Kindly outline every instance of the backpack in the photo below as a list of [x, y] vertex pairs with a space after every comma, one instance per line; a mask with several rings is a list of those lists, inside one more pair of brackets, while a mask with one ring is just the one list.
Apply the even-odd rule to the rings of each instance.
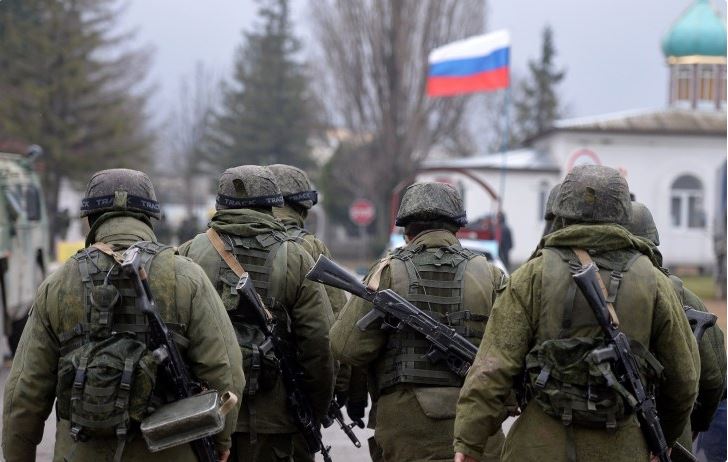
[[[558, 419], [567, 427], [576, 424], [582, 427], [615, 430], [619, 422], [633, 413], [636, 400], [619, 382], [609, 361], [598, 363], [593, 353], [608, 346], [600, 330], [592, 336], [584, 336], [596, 326], [595, 316], [582, 297], [577, 299], [578, 290], [570, 275], [582, 267], [571, 250], [547, 247], [543, 250], [545, 269], [543, 275], [542, 311], [552, 316], [542, 315], [540, 323], [547, 333], [544, 340], [527, 353], [519, 400], [523, 404], [535, 400], [546, 414]], [[620, 290], [624, 274], [630, 272], [630, 278], [644, 279], [645, 286], [631, 287], [631, 291], [652, 288], [635, 263], [644, 256], [636, 251], [630, 254], [602, 254], [593, 257], [601, 270], [609, 273], [605, 301], [613, 304], [620, 293], [626, 306], [632, 306], [634, 292]], [[638, 341], [631, 339], [630, 345], [648, 393], [653, 395], [663, 369], [657, 359]], [[582, 335], [572, 336], [574, 332], [581, 332]]]
[[[591, 353], [607, 345], [602, 337], [587, 338], [583, 337], [547, 340], [531, 350], [526, 357], [526, 373], [530, 384], [529, 389], [530, 397], [535, 400], [546, 414], [561, 420], [566, 427], [573, 423], [589, 428], [604, 428], [615, 431], [618, 422], [633, 413], [636, 400], [619, 382], [608, 362], [599, 363]], [[654, 357], [638, 342], [630, 340], [630, 345], [637, 361], [642, 377], [643, 383], [650, 384], [656, 383], [663, 369]]]
[[[76, 441], [85, 441], [90, 438], [115, 436], [119, 440], [114, 459], [119, 462], [132, 423], [139, 422], [151, 413], [157, 404], [154, 394], [158, 363], [147, 347], [146, 338], [147, 330], [146, 317], [136, 306], [136, 295], [128, 278], [124, 276], [118, 263], [121, 256], [102, 243], [83, 250], [73, 257], [78, 262], [85, 293], [85, 321], [75, 326], [72, 331], [60, 335], [61, 346], [56, 393], [57, 399], [56, 409], [58, 417], [70, 421], [72, 438]], [[152, 260], [162, 252], [171, 248], [150, 242], [141, 242], [131, 246], [142, 249], [142, 262], [148, 272]]]

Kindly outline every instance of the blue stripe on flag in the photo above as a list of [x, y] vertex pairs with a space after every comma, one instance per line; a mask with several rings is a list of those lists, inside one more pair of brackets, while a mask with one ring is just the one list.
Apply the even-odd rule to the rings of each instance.
[[509, 62], [509, 48], [499, 48], [486, 56], [444, 61], [430, 64], [429, 69], [429, 76], [465, 76], [489, 71], [508, 66]]

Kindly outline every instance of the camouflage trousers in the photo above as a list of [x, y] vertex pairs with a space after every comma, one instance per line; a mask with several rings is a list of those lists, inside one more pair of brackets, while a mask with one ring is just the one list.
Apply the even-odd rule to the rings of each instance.
[[301, 434], [297, 433], [293, 438], [293, 448], [294, 446], [293, 460], [296, 462], [314, 462], [315, 458], [314, 455], [309, 452], [305, 441]]
[[[453, 448], [454, 430], [455, 400], [449, 405], [433, 414], [430, 409], [425, 409], [410, 387], [396, 387], [393, 392], [380, 396], [377, 406], [376, 426], [374, 438], [376, 444], [373, 448], [370, 442], [370, 452], [373, 457], [379, 456], [376, 445], [381, 447], [382, 460], [391, 461], [430, 461], [449, 462], [453, 460], [454, 452]], [[480, 462], [496, 462], [500, 460], [500, 455], [505, 437], [501, 430], [488, 440]]]
[[257, 443], [251, 443], [250, 438], [250, 433], [233, 433], [232, 438], [233, 445], [231, 452], [230, 462], [293, 462], [293, 438], [294, 434], [290, 433], [282, 434], [265, 434], [257, 433]]

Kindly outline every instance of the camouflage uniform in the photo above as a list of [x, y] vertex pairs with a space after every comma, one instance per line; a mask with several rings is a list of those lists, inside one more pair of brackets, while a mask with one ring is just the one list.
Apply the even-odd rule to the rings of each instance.
[[[455, 451], [477, 459], [487, 437], [498, 430], [505, 416], [504, 401], [522, 371], [527, 367], [526, 398], [531, 398], [508, 434], [502, 454], [503, 461], [549, 460], [629, 461], [649, 459], [648, 449], [634, 414], [620, 415], [613, 409], [620, 401], [606, 384], [597, 389], [569, 385], [568, 379], [589, 366], [586, 361], [573, 361], [571, 370], [540, 368], [541, 357], [533, 354], [547, 351], [547, 346], [590, 345], [603, 336], [593, 314], [571, 278], [571, 267], [581, 267], [572, 249], [586, 249], [597, 264], [610, 293], [623, 332], [631, 339], [643, 345], [638, 358], [646, 373], [650, 363], [646, 347], [665, 368], [659, 383], [660, 394], [657, 404], [664, 432], [669, 444], [673, 444], [687, 423], [697, 389], [697, 347], [670, 281], [645, 257], [636, 250], [638, 243], [625, 229], [611, 223], [627, 223], [631, 207], [626, 183], [615, 170], [597, 166], [575, 167], [562, 184], [554, 215], [563, 219], [565, 227], [547, 235], [537, 255], [515, 272], [495, 303], [475, 363], [469, 372], [458, 402], [454, 443]], [[562, 381], [561, 392], [574, 394], [568, 402], [547, 403], [539, 390], [550, 391]], [[587, 398], [593, 391], [610, 398], [606, 401], [592, 401]], [[612, 284], [612, 274], [620, 274], [619, 283]], [[597, 412], [603, 404], [609, 407], [605, 412]]]
[[[693, 432], [707, 431], [724, 393], [726, 377], [726, 357], [724, 335], [719, 326], [715, 325], [706, 330], [699, 344], [700, 368], [700, 374], [698, 396], [693, 409], [690, 420], [679, 440], [685, 448], [691, 448]], [[658, 249], [659, 243], [659, 234], [651, 213], [647, 207], [637, 201], [632, 203], [633, 215], [632, 220], [626, 227], [635, 237], [640, 239], [652, 252], [661, 266], [662, 257]], [[707, 308], [694, 292], [683, 286], [682, 281], [674, 275], [670, 275], [666, 269], [661, 268], [669, 277], [683, 306], [694, 308], [699, 311], [708, 312]]]
[[[148, 241], [147, 248], [154, 248], [156, 239], [148, 216], [156, 216], [153, 190], [149, 179], [144, 173], [122, 169], [98, 172], [90, 181], [87, 195], [91, 203], [103, 195], [112, 200], [114, 205], [95, 209], [95, 219], [86, 240], [87, 247], [44, 281], [38, 290], [29, 320], [5, 388], [3, 423], [3, 453], [7, 461], [34, 461], [36, 448], [42, 437], [45, 422], [58, 392], [65, 393], [65, 389], [56, 389], [59, 366], [67, 348], [74, 349], [73, 342], [84, 345], [84, 337], [68, 335], [87, 322], [87, 295], [82, 275], [93, 271], [84, 267], [89, 261], [85, 257], [92, 254], [94, 264], [105, 270], [112, 267], [111, 258], [90, 245], [101, 242], [119, 251], [141, 241]], [[234, 332], [218, 296], [200, 267], [168, 249], [160, 251], [147, 268], [152, 292], [155, 296], [157, 310], [172, 331], [193, 375], [218, 391], [232, 391], [240, 397], [244, 384], [240, 352], [236, 345]], [[60, 419], [57, 424], [54, 460], [97, 461], [111, 460], [117, 447], [117, 437], [92, 436], [87, 442], [75, 443], [71, 436], [69, 420]], [[141, 436], [131, 426], [130, 437], [123, 450], [122, 460], [193, 461], [197, 460], [188, 444], [155, 453], [149, 452]], [[214, 438], [219, 451], [229, 448], [237, 414], [237, 408], [228, 415], [225, 429]], [[117, 327], [117, 319], [126, 316], [116, 308], [113, 317], [113, 326]], [[144, 321], [138, 321], [136, 326], [142, 336], [145, 329]]]
[[[373, 326], [362, 333], [355, 323], [373, 308], [368, 302], [352, 297], [345, 306], [331, 332], [332, 350], [342, 362], [370, 370], [372, 384], [378, 391], [375, 437], [377, 444], [382, 448], [384, 460], [452, 460], [451, 446], [455, 405], [462, 381], [443, 364], [433, 364], [423, 357], [429, 347], [426, 340], [408, 328], [391, 333]], [[475, 343], [479, 341], [498, 287], [504, 284], [504, 275], [483, 257], [463, 248], [453, 233], [466, 222], [461, 197], [452, 187], [439, 183], [421, 183], [412, 186], [405, 192], [397, 218], [397, 225], [423, 229], [403, 248], [394, 250], [389, 257], [376, 263], [365, 279], [368, 283], [380, 289], [390, 288], [436, 318], [448, 324]], [[502, 434], [490, 440], [486, 460], [498, 460], [502, 438]]]
[[[325, 416], [333, 392], [334, 378], [334, 363], [329, 346], [329, 331], [333, 318], [330, 303], [322, 286], [304, 278], [314, 263], [312, 258], [301, 245], [286, 236], [286, 228], [274, 218], [271, 208], [283, 205], [282, 196], [271, 171], [266, 167], [242, 166], [226, 170], [220, 178], [216, 211], [209, 226], [220, 234], [227, 248], [250, 274], [257, 291], [276, 320], [286, 341], [296, 349], [288, 353], [295, 356], [303, 372], [302, 387], [308, 395], [316, 418], [320, 420]], [[251, 397], [244, 395], [234, 440], [234, 453], [239, 461], [275, 461], [292, 459], [292, 437], [297, 430], [287, 407], [285, 390], [281, 379], [276, 379], [270, 389], [260, 390]], [[179, 252], [200, 264], [221, 295], [227, 309], [232, 309], [237, 302], [237, 296], [232, 292], [237, 278], [212, 245], [206, 234], [201, 234], [179, 248]]]
[[[284, 205], [274, 209], [274, 216], [285, 226], [287, 235], [302, 245], [315, 261], [322, 255], [330, 258], [331, 254], [325, 244], [316, 235], [309, 232], [305, 229], [304, 224], [310, 210], [318, 201], [317, 192], [313, 190], [310, 182], [305, 172], [295, 167], [282, 164], [275, 164], [268, 167], [273, 173], [284, 199]], [[345, 404], [350, 370], [348, 366], [338, 368], [335, 390], [337, 401], [341, 405]], [[330, 286], [324, 286], [335, 317], [347, 302], [344, 291]], [[315, 457], [306, 450], [305, 441], [298, 434], [294, 441], [294, 461], [313, 461]]]

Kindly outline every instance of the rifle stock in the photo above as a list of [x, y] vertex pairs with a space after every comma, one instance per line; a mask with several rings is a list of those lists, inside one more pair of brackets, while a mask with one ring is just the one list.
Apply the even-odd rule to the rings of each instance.
[[698, 310], [689, 306], [685, 306], [684, 310], [697, 342], [700, 342], [706, 330], [715, 325], [717, 318], [715, 314]]
[[306, 276], [307, 279], [340, 289], [350, 293], [366, 300], [372, 301], [375, 292], [364, 284], [359, 279], [325, 256], [321, 255]]

